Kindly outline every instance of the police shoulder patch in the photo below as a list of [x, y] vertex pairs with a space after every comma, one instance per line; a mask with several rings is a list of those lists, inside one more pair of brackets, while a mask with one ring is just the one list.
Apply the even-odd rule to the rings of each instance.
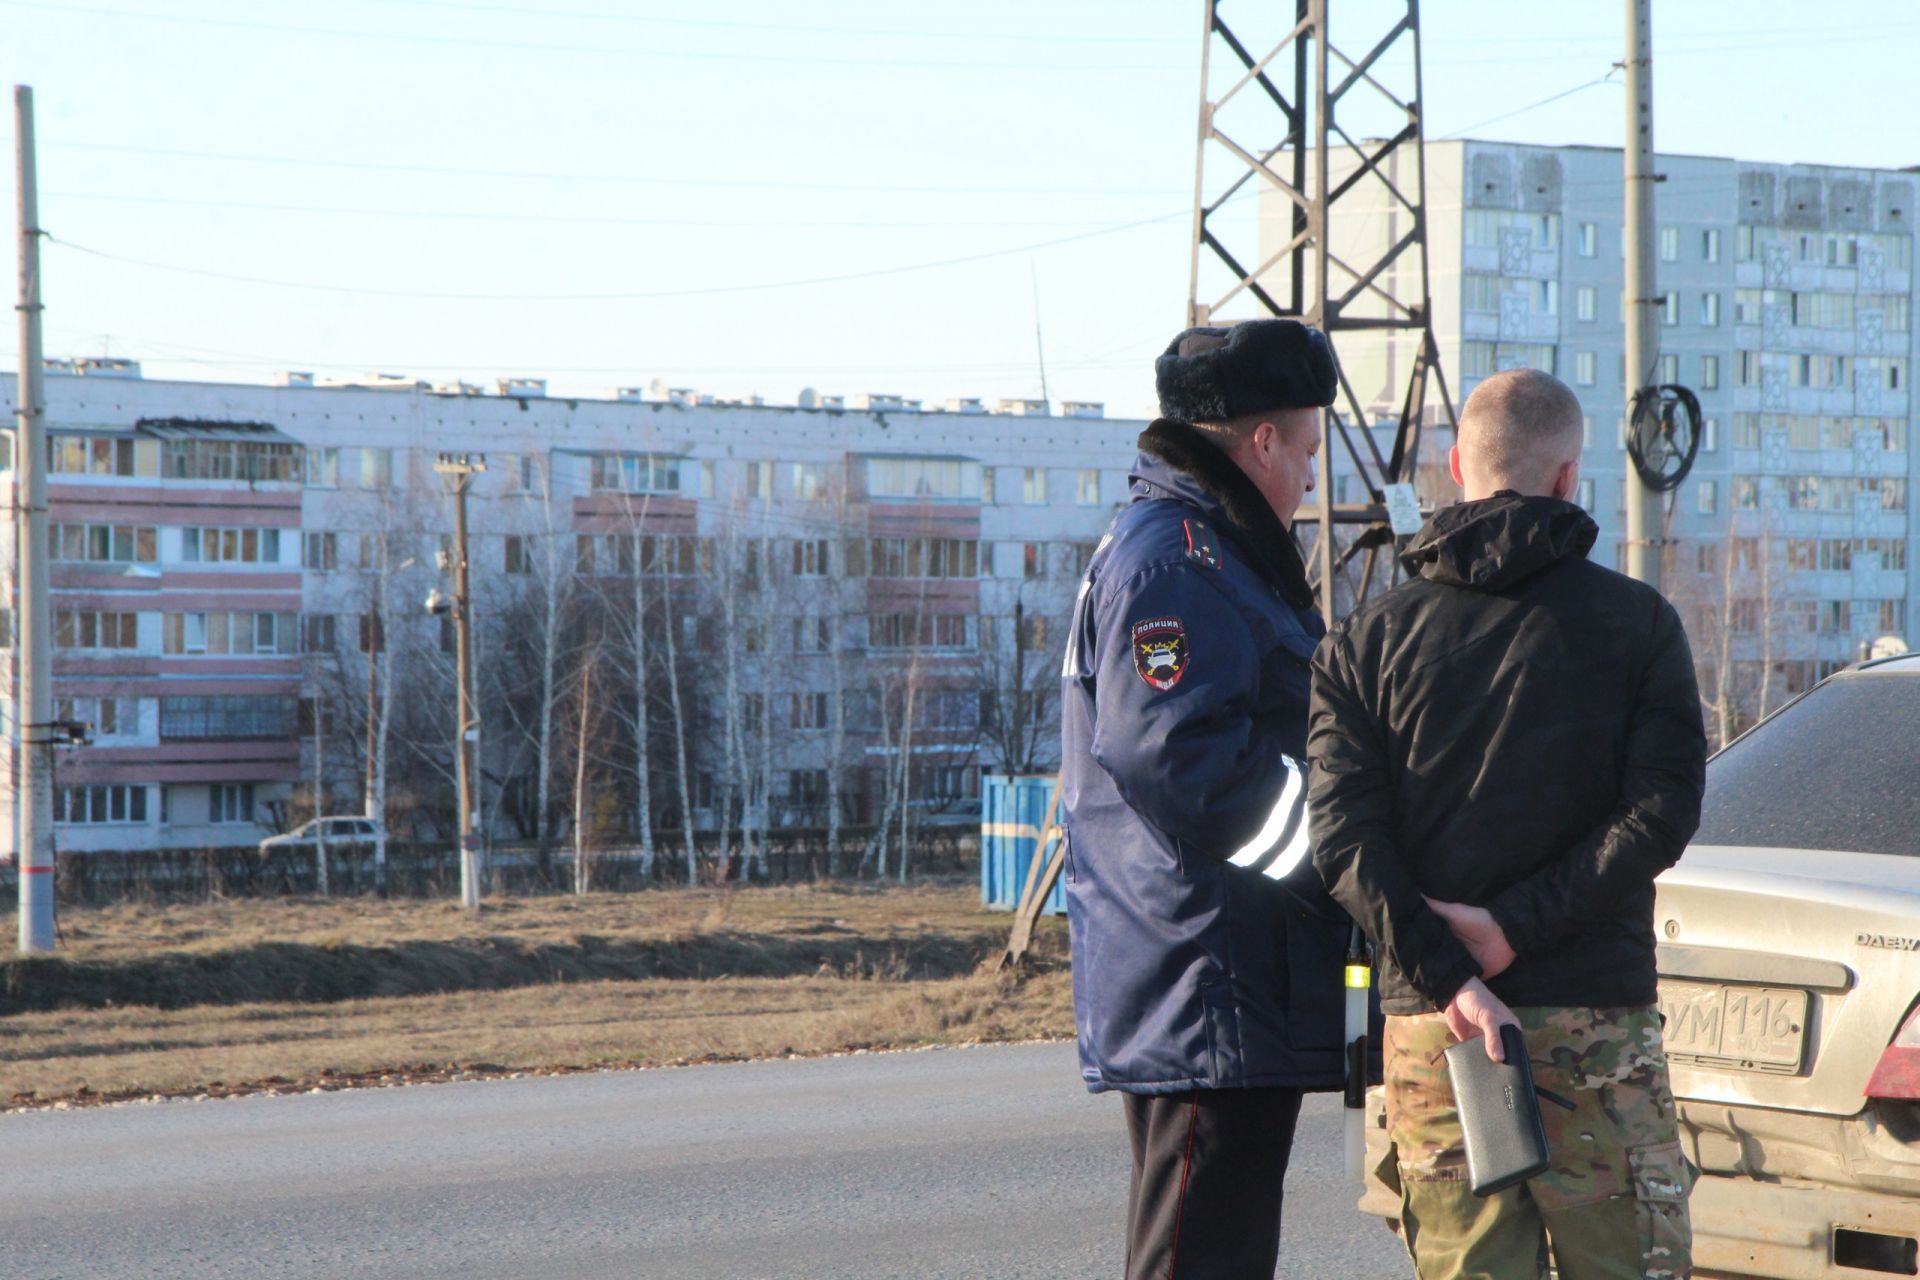
[[1203, 522], [1191, 518], [1183, 521], [1187, 548], [1187, 559], [1210, 569], [1218, 570], [1221, 566], [1221, 556], [1212, 530]]
[[1178, 684], [1189, 665], [1190, 653], [1183, 621], [1177, 616], [1161, 615], [1140, 620], [1131, 626], [1131, 642], [1136, 671], [1147, 684], [1160, 691], [1170, 690]]

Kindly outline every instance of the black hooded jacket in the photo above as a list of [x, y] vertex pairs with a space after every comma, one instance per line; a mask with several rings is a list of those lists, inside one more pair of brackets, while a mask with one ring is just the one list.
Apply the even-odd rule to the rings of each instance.
[[1705, 740], [1691, 657], [1676, 610], [1654, 590], [1585, 559], [1598, 531], [1584, 510], [1562, 501], [1503, 493], [1443, 510], [1414, 538], [1403, 558], [1413, 578], [1338, 625], [1315, 656], [1309, 739], [1313, 857], [1325, 884], [1377, 942], [1382, 1007], [1390, 1014], [1423, 1013], [1443, 1006], [1478, 967], [1422, 897], [1486, 906], [1503, 928], [1519, 959], [1488, 984], [1510, 1006], [1631, 1006], [1656, 1000], [1652, 880], [1677, 860], [1697, 825], [1704, 778]]

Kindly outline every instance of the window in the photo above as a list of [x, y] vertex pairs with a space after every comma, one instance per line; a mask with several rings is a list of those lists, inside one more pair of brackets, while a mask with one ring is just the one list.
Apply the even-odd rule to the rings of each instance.
[[254, 784], [237, 784], [215, 784], [209, 787], [209, 822], [217, 824], [252, 823], [254, 819]]
[[[1742, 386], [1757, 386], [1761, 380], [1761, 362], [1759, 353], [1752, 351], [1738, 351], [1735, 356], [1735, 384]], [[1753, 447], [1757, 447], [1757, 441]]]
[[1676, 289], [1665, 294], [1662, 299], [1662, 325], [1673, 328], [1679, 324], [1680, 306], [1680, 296]]
[[[673, 494], [679, 491], [680, 459], [646, 454], [610, 454], [594, 454], [590, 468], [592, 489], [597, 492], [616, 492], [636, 494]], [[759, 464], [750, 464], [750, 475], [754, 474]]]
[[135, 472], [135, 445], [131, 438], [92, 437], [50, 433], [47, 438], [49, 472], [56, 474], [115, 476], [133, 476]]
[[309, 532], [303, 536], [302, 551], [302, 562], [304, 567], [311, 570], [329, 571], [337, 568], [337, 534]]
[[503, 540], [504, 571], [508, 574], [515, 575], [530, 573], [532, 568], [529, 540], [521, 535], [506, 535]]
[[1462, 279], [1462, 310], [1470, 313], [1499, 314], [1502, 283], [1500, 276], [1478, 273], [1466, 273]]
[[1048, 643], [1048, 619], [1042, 615], [1026, 615], [1021, 620], [1021, 632], [1017, 639], [1021, 647], [1030, 652], [1045, 651]]
[[163, 476], [170, 479], [233, 480], [256, 482], [294, 482], [302, 477], [303, 452], [297, 444], [220, 439], [187, 439], [162, 442], [161, 467]]
[[1579, 482], [1577, 504], [1590, 513], [1594, 511], [1595, 489], [1595, 482], [1591, 479], [1584, 479]]
[[992, 505], [997, 502], [996, 493], [996, 475], [997, 469], [991, 466], [985, 466], [981, 469], [980, 492], [980, 502], [985, 505]]
[[86, 610], [56, 610], [54, 616], [54, 644], [57, 649], [88, 651], [133, 650], [138, 646], [138, 614], [131, 612], [113, 612]]
[[1718, 489], [1717, 482], [1713, 480], [1702, 480], [1697, 483], [1696, 509], [1699, 514], [1710, 515], [1717, 513], [1717, 501]]
[[1696, 571], [1703, 574], [1717, 573], [1718, 557], [1718, 549], [1715, 544], [1703, 542], [1696, 547]]
[[1701, 438], [1700, 451], [1704, 453], [1712, 453], [1717, 451], [1718, 445], [1718, 419], [1709, 417], [1703, 419], [1701, 426]]
[[171, 655], [291, 656], [299, 652], [296, 615], [260, 612], [191, 611], [162, 614], [162, 652]]
[[79, 825], [144, 823], [147, 819], [147, 787], [140, 785], [109, 785], [53, 787], [53, 819], [56, 824]]
[[1592, 448], [1594, 439], [1594, 420], [1592, 414], [1582, 414], [1582, 432], [1583, 448]]
[[826, 539], [796, 539], [792, 545], [792, 574], [796, 577], [823, 577], [830, 575], [830, 541]]
[[829, 695], [826, 691], [791, 694], [790, 725], [795, 730], [825, 729], [829, 722]]
[[981, 493], [981, 464], [958, 459], [873, 457], [866, 460], [868, 496], [872, 498], [956, 500], [968, 499], [978, 501]]
[[1590, 222], [1585, 222], [1578, 225], [1576, 245], [1577, 255], [1584, 258], [1592, 258], [1596, 256], [1597, 248], [1597, 225]]
[[1758, 477], [1736, 476], [1732, 482], [1732, 507], [1737, 510], [1752, 510], [1758, 508], [1760, 487]]
[[1679, 358], [1677, 354], [1668, 353], [1660, 356], [1657, 363], [1658, 381], [1662, 384], [1677, 384], [1679, 380]]
[[94, 738], [114, 737], [124, 732], [137, 733], [137, 713], [135, 700], [111, 697], [88, 698], [59, 698], [54, 701], [54, 721], [89, 725]]
[[494, 461], [500, 468], [505, 480], [506, 492], [516, 494], [534, 494], [541, 490], [541, 455], [519, 454], [495, 455]]
[[390, 487], [392, 472], [392, 450], [388, 448], [362, 447], [360, 487], [370, 490], [383, 490]]
[[53, 524], [48, 532], [51, 558], [56, 561], [111, 563], [151, 563], [157, 560], [157, 531], [154, 527], [94, 524]]
[[968, 539], [908, 538], [877, 538], [866, 541], [865, 565], [874, 578], [971, 578], [979, 575], [979, 542]]
[[315, 487], [335, 487], [338, 483], [338, 447], [317, 448], [309, 447], [305, 453], [305, 484]]
[[379, 614], [370, 612], [359, 615], [358, 649], [363, 653], [384, 651], [384, 641], [383, 628]]
[[1806, 292], [1789, 294], [1792, 325], [1811, 328], [1849, 330], [1855, 325], [1855, 297], [1850, 294]]
[[202, 528], [190, 527], [182, 529], [182, 559], [187, 562], [218, 563], [278, 563], [280, 556], [280, 530], [272, 528]]
[[1590, 322], [1595, 321], [1597, 296], [1594, 286], [1580, 286], [1576, 292], [1576, 316], [1579, 321]]
[[1556, 315], [1558, 311], [1558, 282], [1553, 280], [1536, 280], [1531, 282], [1531, 287], [1529, 292], [1531, 308], [1534, 314], [1545, 315]]
[[935, 647], [957, 649], [969, 647], [969, 616], [964, 614], [893, 613], [868, 615], [868, 645], [870, 649], [882, 650]]
[[1578, 386], [1593, 386], [1597, 379], [1597, 359], [1595, 353], [1590, 351], [1582, 351], [1575, 354], [1574, 380]]
[[1756, 289], [1735, 289], [1734, 294], [1734, 323], [1738, 325], [1757, 325], [1761, 323], [1763, 297], [1763, 291]]
[[1047, 500], [1046, 470], [1042, 468], [1023, 468], [1022, 500], [1025, 505], [1044, 505]]
[[1658, 252], [1660, 261], [1675, 262], [1679, 257], [1679, 235], [1677, 227], [1661, 227], [1658, 233]]
[[828, 784], [827, 771], [823, 769], [796, 769], [788, 773], [787, 803], [791, 806], [800, 807], [816, 806], [825, 802], [828, 795]]
[[1045, 545], [1041, 543], [1029, 542], [1022, 544], [1023, 552], [1023, 578], [1034, 579], [1044, 576], [1046, 569]]
[[311, 614], [303, 616], [303, 651], [312, 654], [323, 654], [335, 652], [336, 647], [336, 618], [329, 614]]
[[829, 467], [822, 463], [796, 463], [792, 465], [792, 495], [796, 500], [811, 501], [825, 500], [829, 495]]
[[1698, 385], [1701, 390], [1714, 390], [1720, 387], [1720, 361], [1718, 355], [1701, 355], [1699, 359], [1699, 372]]
[[1720, 262], [1721, 246], [1721, 230], [1712, 228], [1701, 231], [1701, 261], [1708, 263], [1716, 263]]
[[1097, 506], [1099, 502], [1099, 471], [1095, 469], [1082, 469], [1077, 472], [1076, 497], [1077, 504], [1083, 506]]
[[1712, 291], [1707, 291], [1700, 295], [1699, 322], [1702, 327], [1717, 327], [1720, 322], [1720, 293]]
[[824, 617], [800, 617], [792, 619], [792, 649], [797, 654], [818, 654], [828, 652], [831, 646], [831, 619]]
[[160, 701], [160, 738], [165, 741], [264, 740], [291, 738], [298, 733], [298, 700], [292, 696], [246, 695], [162, 697]]
[[772, 498], [772, 473], [771, 464], [757, 461], [750, 461], [745, 464], [744, 495], [749, 498]]

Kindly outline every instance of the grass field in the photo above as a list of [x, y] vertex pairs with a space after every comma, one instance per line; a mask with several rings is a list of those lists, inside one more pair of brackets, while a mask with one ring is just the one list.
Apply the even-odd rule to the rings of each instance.
[[974, 885], [885, 889], [864, 886], [676, 891], [490, 901], [476, 918], [445, 902], [268, 900], [69, 911], [61, 919], [61, 950], [54, 958], [0, 962], [0, 1107], [41, 1106], [163, 1094], [314, 1088], [517, 1072], [650, 1065], [1071, 1035], [1072, 1026], [1063, 923], [1043, 921], [1034, 960], [1018, 980], [978, 970], [1003, 944], [1010, 917], [981, 910]]

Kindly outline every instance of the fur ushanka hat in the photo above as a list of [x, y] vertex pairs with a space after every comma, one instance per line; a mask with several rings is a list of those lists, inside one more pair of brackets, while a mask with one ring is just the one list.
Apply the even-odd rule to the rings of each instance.
[[1193, 327], [1178, 335], [1154, 364], [1161, 416], [1190, 423], [1219, 423], [1272, 410], [1331, 406], [1336, 396], [1336, 372], [1331, 349], [1323, 333], [1292, 319], [1251, 320], [1229, 327]]

